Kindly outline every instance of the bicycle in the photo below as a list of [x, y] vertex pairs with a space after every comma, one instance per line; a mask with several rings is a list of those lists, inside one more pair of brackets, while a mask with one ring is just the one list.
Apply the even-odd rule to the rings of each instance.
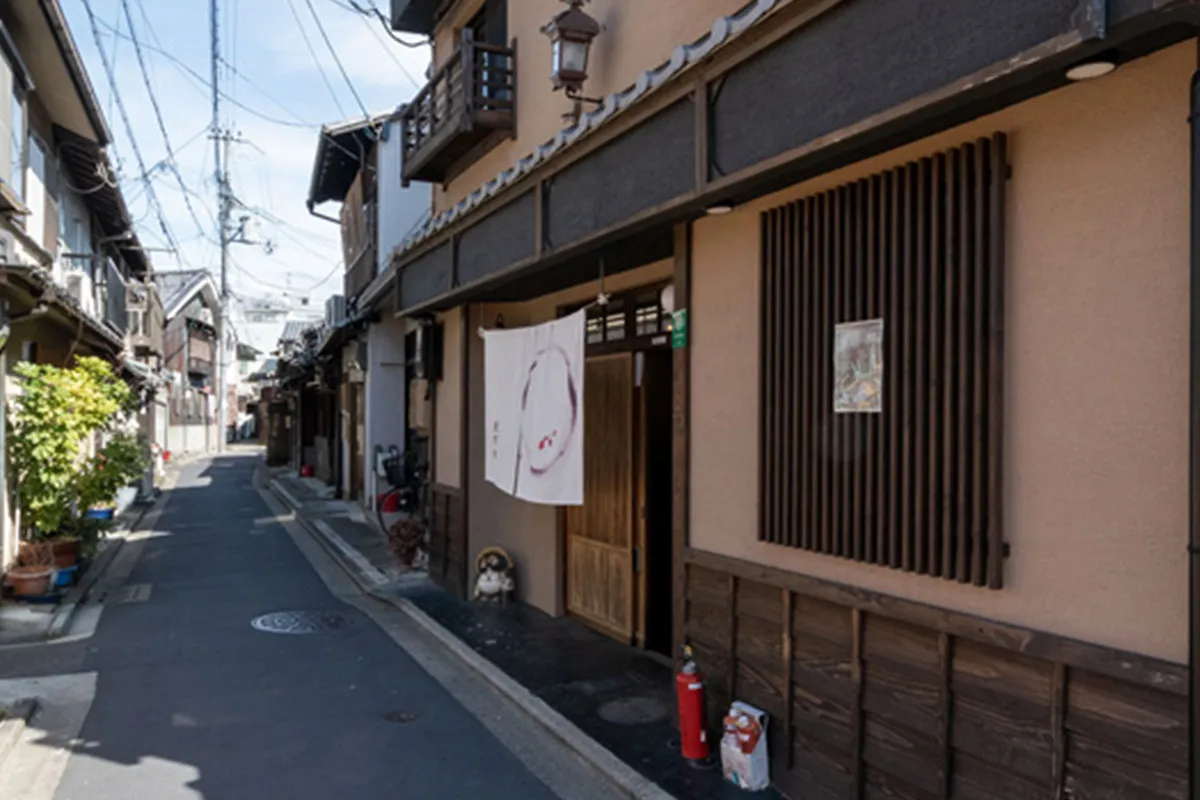
[[[380, 528], [387, 537], [390, 550], [401, 564], [408, 567], [417, 566], [422, 552], [425, 548], [428, 528], [426, 497], [428, 487], [429, 465], [411, 450], [403, 456], [393, 446], [391, 455], [383, 462], [385, 475], [390, 485], [389, 489], [377, 496], [376, 513]], [[404, 515], [389, 527], [384, 517], [385, 509], [394, 509]]]

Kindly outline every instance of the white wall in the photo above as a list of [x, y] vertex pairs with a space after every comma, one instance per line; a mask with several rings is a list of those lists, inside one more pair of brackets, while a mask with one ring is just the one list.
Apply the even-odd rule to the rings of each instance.
[[392, 250], [404, 240], [428, 214], [431, 206], [431, 189], [429, 184], [413, 184], [407, 188], [401, 187], [401, 166], [400, 127], [398, 122], [392, 121], [385, 126], [384, 135], [378, 146], [377, 161], [378, 201], [378, 219], [377, 276], [387, 267]]
[[368, 366], [365, 379], [365, 408], [366, 442], [364, 471], [366, 504], [373, 505], [375, 496], [381, 490], [381, 483], [375, 472], [375, 449], [378, 445], [386, 451], [392, 444], [404, 451], [406, 407], [404, 356], [405, 321], [392, 318], [386, 312], [383, 321], [370, 326], [367, 333], [368, 349]]

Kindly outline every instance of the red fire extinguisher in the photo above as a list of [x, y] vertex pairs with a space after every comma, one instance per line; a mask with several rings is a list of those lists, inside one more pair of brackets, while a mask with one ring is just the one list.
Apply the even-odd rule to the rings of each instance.
[[680, 671], [676, 676], [676, 684], [682, 755], [694, 766], [706, 765], [710, 756], [705, 715], [705, 686], [704, 679], [697, 668], [690, 645], [684, 645], [684, 663]]

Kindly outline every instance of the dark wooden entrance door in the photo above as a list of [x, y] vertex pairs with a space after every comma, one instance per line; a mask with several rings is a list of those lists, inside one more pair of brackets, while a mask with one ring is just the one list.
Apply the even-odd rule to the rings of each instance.
[[570, 614], [621, 640], [632, 641], [635, 633], [635, 521], [634, 396], [635, 390], [634, 357], [630, 352], [588, 359], [585, 368], [584, 391], [584, 506], [567, 508], [565, 515], [567, 609]]

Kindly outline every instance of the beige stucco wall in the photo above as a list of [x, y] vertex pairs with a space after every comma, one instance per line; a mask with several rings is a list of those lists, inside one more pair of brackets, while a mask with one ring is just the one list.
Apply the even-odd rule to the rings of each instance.
[[[484, 480], [484, 449], [483, 345], [480, 336], [470, 335], [468, 408], [470, 416], [468, 541], [472, 555], [487, 546], [501, 545], [514, 557], [518, 571], [518, 598], [552, 614], [562, 614], [561, 538], [558, 532], [558, 508], [527, 503], [508, 496]], [[600, 288], [597, 281], [523, 303], [491, 304], [471, 306], [469, 330], [494, 327], [498, 315], [503, 314], [506, 329], [555, 319], [559, 307], [594, 297]], [[605, 283], [606, 292], [619, 292], [670, 278], [674, 264], [668, 259], [608, 278]]]
[[[603, 97], [631, 85], [640, 73], [666, 61], [675, 47], [702, 37], [719, 16], [730, 14], [745, 5], [745, 0], [593, 0], [583, 9], [605, 27], [593, 44], [585, 93], [592, 97]], [[539, 30], [554, 16], [566, 8], [559, 0], [508, 0], [508, 39], [517, 39], [517, 139], [504, 141], [442, 187], [434, 186], [434, 209], [438, 212], [462, 199], [556, 134], [563, 127], [562, 115], [570, 111], [572, 105], [561, 92], [552, 91], [550, 40]], [[435, 63], [441, 64], [452, 52], [461, 28], [482, 6], [482, 0], [463, 0], [446, 19], [435, 35]]]
[[[723, 218], [707, 218], [696, 224], [692, 309], [692, 407], [691, 544], [699, 548], [1093, 642], [1178, 661], [1186, 661], [1188, 222], [1188, 85], [1196, 61], [1193, 43], [1129, 64], [1105, 79], [1066, 88], [929, 140], [764, 199]], [[995, 130], [1010, 134], [1013, 175], [1009, 197], [1005, 399], [1005, 535], [1013, 552], [1005, 564], [1005, 589], [993, 592], [757, 542], [757, 414], [759, 259], [758, 211]]]
[[437, 385], [434, 445], [435, 449], [435, 482], [444, 486], [461, 488], [461, 422], [463, 391], [461, 375], [462, 371], [462, 307], [457, 307], [439, 316], [439, 321], [443, 326], [443, 379]]

